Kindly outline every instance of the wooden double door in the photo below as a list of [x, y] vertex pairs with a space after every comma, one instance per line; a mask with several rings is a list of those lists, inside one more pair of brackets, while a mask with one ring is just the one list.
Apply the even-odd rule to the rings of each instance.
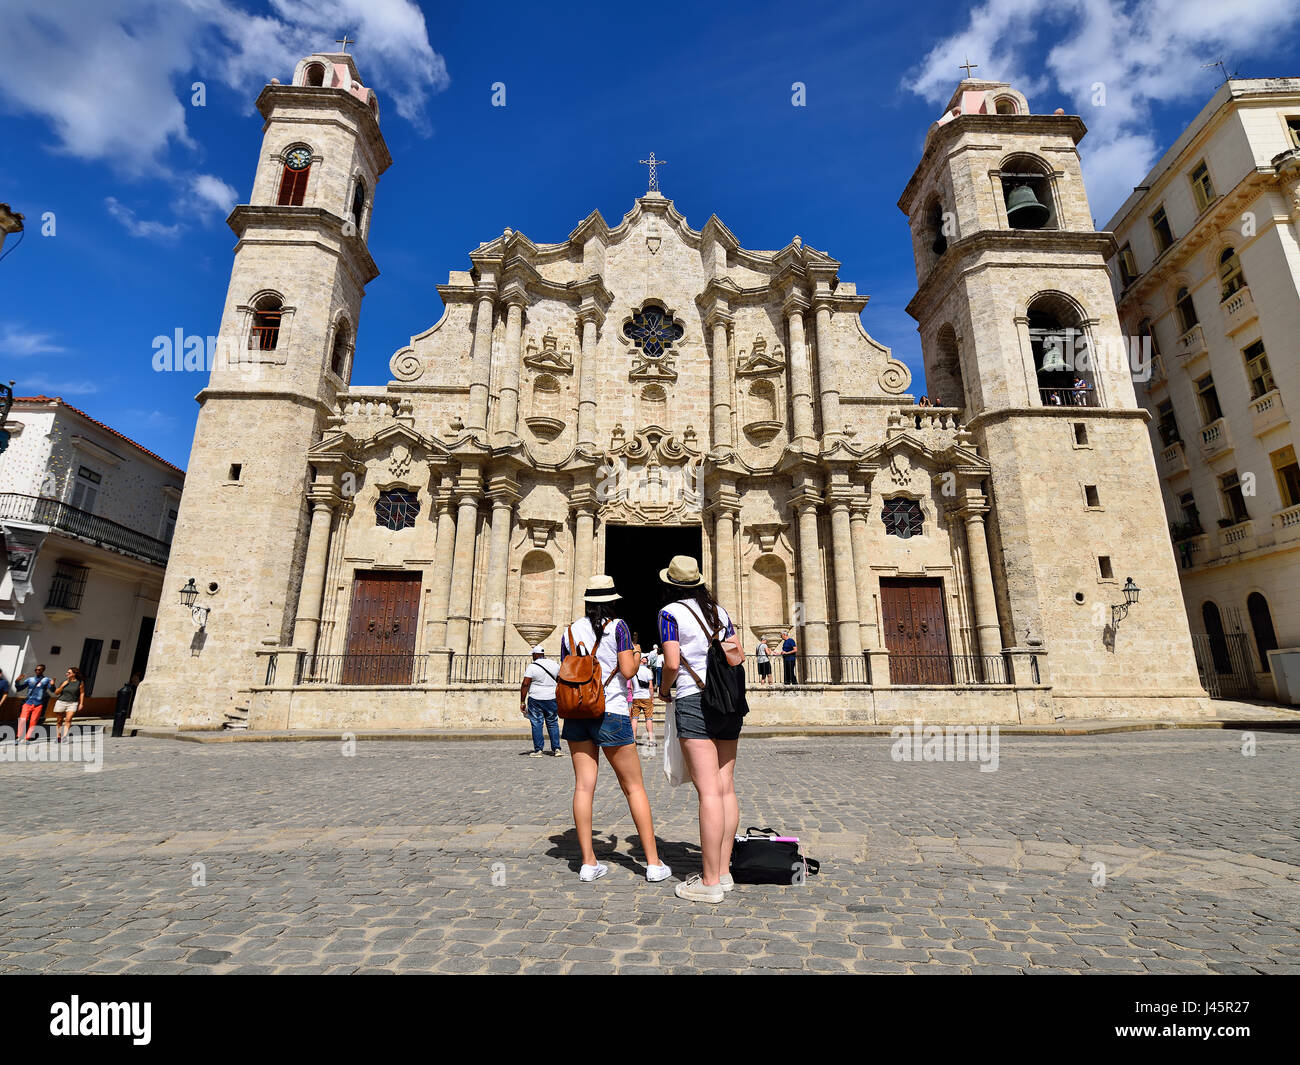
[[882, 578], [880, 582], [882, 614], [886, 647], [890, 653], [890, 682], [894, 685], [953, 684], [953, 675], [942, 580], [937, 578], [908, 579], [904, 578]]
[[411, 683], [415, 651], [422, 573], [418, 571], [357, 571], [354, 580], [345, 657], [342, 664], [340, 682], [344, 684], [370, 684], [401, 685]]

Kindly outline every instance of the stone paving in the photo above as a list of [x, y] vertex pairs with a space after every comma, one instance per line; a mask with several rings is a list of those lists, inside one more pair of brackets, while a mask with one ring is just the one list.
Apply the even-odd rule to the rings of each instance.
[[359, 741], [352, 757], [336, 742], [197, 744], [146, 738], [108, 740], [104, 768], [0, 762], [8, 829], [0, 843], [0, 970], [129, 973], [244, 972], [904, 972], [1300, 973], [1300, 862], [1295, 793], [1300, 735], [1260, 730], [1254, 756], [1243, 756], [1240, 731], [1194, 731], [1061, 738], [1002, 737], [998, 771], [983, 774], [974, 763], [893, 762], [887, 737], [769, 738], [742, 741], [738, 770], [743, 825], [770, 825], [801, 836], [823, 869], [802, 886], [739, 887], [717, 908], [676, 900], [672, 883], [699, 870], [693, 790], [668, 788], [655, 759], [644, 763], [663, 854], [676, 873], [670, 882], [648, 885], [625, 803], [609, 766], [602, 765], [596, 805], [597, 851], [611, 873], [596, 884], [581, 884], [570, 814], [572, 775], [566, 758], [527, 759], [527, 741], [429, 742]]

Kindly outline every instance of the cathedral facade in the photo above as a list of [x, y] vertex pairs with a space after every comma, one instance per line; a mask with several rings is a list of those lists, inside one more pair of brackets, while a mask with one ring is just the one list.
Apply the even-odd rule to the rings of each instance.
[[165, 587], [194, 586], [187, 602], [164, 600], [136, 720], [143, 726], [287, 728], [416, 727], [517, 722], [517, 681], [533, 644], [554, 652], [593, 572], [613, 575], [642, 647], [653, 644], [659, 570], [673, 554], [694, 554], [749, 645], [789, 630], [799, 643], [798, 685], [753, 692], [754, 722], [1016, 721], [1205, 713], [1147, 434], [1128, 368], [1086, 359], [1063, 371], [1060, 338], [1100, 346], [1120, 338], [1105, 262], [1110, 236], [1094, 232], [1078, 164], [1079, 118], [1032, 115], [1023, 96], [1001, 83], [966, 80], [928, 136], [924, 155], [899, 204], [911, 221], [920, 287], [909, 309], [919, 323], [932, 406], [917, 405], [908, 369], [862, 327], [867, 298], [839, 275], [839, 262], [796, 236], [781, 250], [748, 250], [716, 215], [696, 230], [653, 185], [613, 227], [594, 211], [562, 241], [541, 244], [509, 229], [478, 247], [440, 289], [443, 315], [392, 357], [387, 385], [352, 384], [353, 342], [365, 287], [379, 272], [365, 244], [377, 183], [390, 162], [375, 100], [347, 54], [304, 58], [289, 85], [269, 84], [257, 101], [266, 124], [252, 196], [229, 219], [239, 239], [221, 327], [221, 360], [205, 389]]

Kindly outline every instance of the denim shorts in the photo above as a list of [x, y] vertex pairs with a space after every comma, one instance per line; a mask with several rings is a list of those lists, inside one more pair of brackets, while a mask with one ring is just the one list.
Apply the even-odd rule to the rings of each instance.
[[744, 718], [740, 715], [727, 715], [705, 714], [702, 705], [702, 693], [697, 692], [673, 701], [678, 739], [696, 739], [737, 740], [740, 734]]
[[564, 719], [561, 734], [562, 740], [577, 742], [592, 742], [601, 747], [619, 747], [635, 743], [630, 716], [622, 714], [606, 713], [601, 718], [583, 719]]

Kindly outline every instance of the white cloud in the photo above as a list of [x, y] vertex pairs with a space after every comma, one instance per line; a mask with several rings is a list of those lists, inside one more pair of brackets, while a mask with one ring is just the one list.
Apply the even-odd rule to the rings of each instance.
[[85, 379], [54, 380], [47, 377], [30, 376], [17, 378], [15, 385], [15, 395], [41, 395], [60, 397], [91, 394], [99, 392], [99, 385], [95, 382]]
[[68, 350], [62, 346], [52, 341], [50, 333], [28, 332], [13, 324], [9, 323], [4, 325], [0, 331], [0, 352], [9, 357], [21, 358], [45, 354], [57, 354]]
[[[1213, 93], [1219, 75], [1201, 67], [1211, 60], [1264, 54], [1300, 22], [1300, 6], [1292, 0], [1141, 0], [988, 0], [971, 11], [968, 27], [935, 45], [904, 85], [941, 107], [963, 75], [956, 67], [967, 53], [979, 66], [973, 76], [1008, 81], [1026, 93], [1036, 113], [1049, 113], [1059, 105], [1084, 117], [1090, 131], [1081, 148], [1090, 201], [1099, 224], [1104, 224], [1168, 146], [1158, 143], [1151, 116], [1154, 105], [1176, 102], [1203, 103]], [[1104, 86], [1104, 105], [1092, 104], [1097, 85]], [[1062, 99], [1043, 99], [1055, 91]]]
[[134, 211], [119, 202], [114, 196], [105, 197], [105, 204], [109, 214], [123, 225], [132, 236], [145, 239], [166, 240], [174, 239], [181, 233], [183, 226], [178, 223], [169, 225], [156, 221], [139, 219]]
[[56, 137], [52, 148], [88, 160], [103, 160], [128, 175], [156, 174], [169, 147], [194, 145], [186, 121], [193, 81], [221, 83], [250, 99], [272, 76], [287, 80], [298, 58], [331, 44], [342, 26], [356, 39], [361, 73], [382, 97], [394, 100], [398, 114], [422, 126], [428, 94], [449, 84], [444, 61], [430, 46], [422, 13], [411, 0], [271, 0], [272, 15], [255, 15], [232, 0], [5, 0], [5, 71], [0, 83], [0, 102], [10, 111], [47, 118]]
[[192, 178], [189, 185], [190, 200], [178, 210], [189, 208], [206, 217], [216, 214], [223, 218], [228, 215], [238, 201], [238, 195], [236, 189], [214, 175], [200, 174]]

